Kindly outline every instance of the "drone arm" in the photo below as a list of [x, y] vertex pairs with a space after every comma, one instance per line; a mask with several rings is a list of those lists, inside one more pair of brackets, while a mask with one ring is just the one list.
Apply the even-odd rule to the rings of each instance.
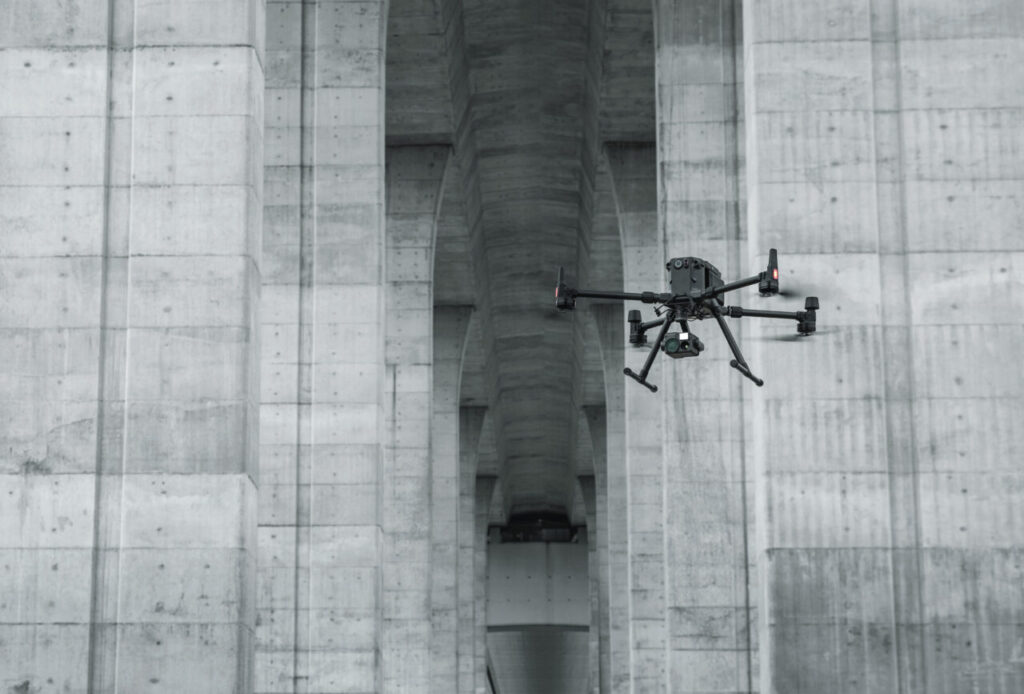
[[762, 279], [765, 273], [760, 273], [757, 275], [725, 284], [721, 286], [708, 288], [704, 293], [705, 298], [709, 298], [716, 297], [722, 294], [759, 283]]
[[730, 317], [758, 317], [784, 319], [803, 320], [803, 314], [806, 312], [788, 312], [748, 309], [737, 306], [730, 306], [725, 308], [726, 314]]
[[725, 312], [731, 317], [741, 317], [746, 316], [796, 320], [798, 324], [797, 329], [799, 333], [806, 335], [816, 332], [816, 313], [820, 305], [818, 297], [807, 297], [805, 301], [805, 311], [787, 312], [756, 310], [746, 309], [736, 306], [726, 307]]
[[651, 292], [632, 293], [579, 290], [570, 289], [574, 296], [588, 298], [599, 298], [629, 301], [640, 301], [644, 303], [654, 303], [666, 301], [670, 299], [671, 295], [664, 295]]
[[712, 301], [709, 306], [717, 321], [726, 339], [735, 358], [729, 364], [758, 386], [763, 386], [763, 380], [753, 375], [740, 350], [738, 345], [727, 324], [724, 319], [721, 309]]
[[725, 293], [758, 283], [760, 293], [764, 296], [777, 294], [779, 290], [779, 272], [777, 254], [777, 249], [771, 248], [769, 254], [769, 262], [766, 270], [748, 278], [725, 284], [719, 287], [710, 287], [703, 293], [702, 298], [710, 298], [717, 297]]

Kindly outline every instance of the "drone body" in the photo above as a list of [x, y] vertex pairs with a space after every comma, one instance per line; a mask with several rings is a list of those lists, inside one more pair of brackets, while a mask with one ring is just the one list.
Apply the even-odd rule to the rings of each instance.
[[[807, 297], [804, 311], [790, 312], [753, 310], [735, 306], [725, 306], [724, 293], [757, 284], [762, 297], [779, 293], [779, 273], [776, 249], [771, 249], [767, 270], [749, 278], [726, 284], [716, 267], [704, 259], [693, 257], [672, 258], [665, 266], [670, 273], [670, 292], [660, 294], [652, 292], [630, 293], [578, 290], [565, 285], [560, 267], [555, 294], [557, 309], [574, 310], [576, 297], [605, 298], [656, 304], [655, 310], [661, 316], [654, 321], [643, 322], [639, 310], [629, 310], [630, 344], [641, 346], [647, 343], [646, 330], [660, 326], [660, 331], [639, 374], [626, 367], [624, 373], [655, 393], [658, 388], [645, 379], [659, 350], [673, 358], [697, 357], [704, 349], [703, 342], [689, 331], [688, 321], [714, 318], [720, 326], [734, 356], [730, 364], [757, 385], [762, 387], [763, 381], [752, 374], [723, 316], [739, 318], [744, 316], [789, 319], [797, 321], [799, 334], [808, 335], [816, 331], [816, 315], [819, 305], [817, 297]], [[678, 323], [682, 330], [670, 332], [673, 323]]]

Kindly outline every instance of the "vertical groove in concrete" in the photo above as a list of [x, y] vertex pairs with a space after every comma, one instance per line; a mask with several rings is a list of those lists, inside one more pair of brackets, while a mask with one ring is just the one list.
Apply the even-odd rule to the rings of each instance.
[[[123, 485], [126, 384], [122, 374], [126, 359], [126, 343], [123, 326], [127, 325], [127, 301], [128, 279], [124, 270], [124, 260], [129, 253], [128, 239], [114, 226], [123, 222], [113, 214], [115, 191], [130, 185], [130, 181], [117, 180], [114, 174], [115, 158], [119, 169], [125, 166], [124, 159], [130, 158], [130, 133], [115, 127], [114, 100], [127, 96], [114, 90], [116, 84], [133, 82], [122, 75], [132, 69], [134, 62], [123, 63], [116, 58], [123, 47], [115, 35], [121, 12], [132, 12], [127, 3], [111, 0], [107, 5], [107, 32], [105, 90], [106, 129], [104, 142], [102, 260], [99, 330], [100, 337], [97, 391], [95, 481], [88, 665], [86, 687], [89, 692], [117, 691], [116, 663], [118, 607], [120, 583], [121, 506]], [[132, 46], [135, 38], [130, 36], [127, 45]]]
[[[723, 75], [723, 80], [732, 83], [730, 108], [725, 115], [726, 120], [736, 123], [735, 136], [729, 141], [723, 136], [723, 149], [728, 159], [730, 150], [735, 160], [735, 175], [728, 177], [726, 197], [734, 215], [727, 223], [727, 233], [740, 242], [735, 244], [729, 257], [729, 266], [742, 277], [755, 269], [744, 270], [749, 254], [746, 225], [747, 215], [745, 180], [746, 173], [743, 68], [742, 0], [733, 0], [722, 7], [731, 30], [723, 32], [723, 41], [731, 35], [732, 75]], [[750, 460], [747, 449], [750, 432], [749, 422], [752, 415], [750, 399], [746, 396], [747, 380], [733, 378], [731, 389], [733, 399], [740, 404], [742, 423], [738, 454], [740, 487], [742, 491], [741, 513], [743, 569], [743, 612], [741, 634], [736, 645], [746, 650], [746, 691], [753, 693], [759, 691], [758, 680], [759, 656], [757, 644], [757, 552], [755, 526], [757, 521], [754, 511], [754, 486], [750, 477]], [[745, 332], [741, 321], [733, 321], [731, 327], [740, 343]]]
[[312, 546], [310, 532], [312, 514], [313, 448], [312, 411], [316, 397], [313, 381], [313, 362], [315, 358], [316, 326], [314, 318], [316, 314], [316, 183], [317, 159], [316, 81], [318, 53], [315, 39], [319, 2], [302, 1], [300, 10], [299, 43], [300, 62], [298, 88], [299, 113], [298, 248], [297, 275], [294, 279], [297, 285], [296, 376], [295, 483], [293, 614], [292, 683], [294, 694], [309, 693], [311, 666], [311, 586]]
[[927, 675], [923, 661], [921, 620], [923, 616], [917, 446], [912, 336], [914, 319], [911, 310], [905, 200], [904, 140], [902, 130], [902, 68], [900, 57], [898, 0], [872, 0], [870, 4], [872, 21], [872, 67], [876, 180], [878, 203], [878, 244], [882, 265], [880, 285], [883, 332], [882, 366], [885, 384], [886, 452], [890, 470], [889, 505], [891, 536], [891, 572], [893, 608], [892, 640], [896, 663], [892, 688], [895, 693], [927, 692]]

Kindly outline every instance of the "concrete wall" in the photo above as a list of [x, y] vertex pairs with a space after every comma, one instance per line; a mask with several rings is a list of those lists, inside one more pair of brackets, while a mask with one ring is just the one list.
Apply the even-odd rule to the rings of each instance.
[[769, 384], [756, 394], [751, 449], [757, 473], [762, 583], [763, 692], [873, 691], [932, 692], [993, 692], [1021, 690], [1024, 673], [1016, 664], [1021, 634], [1020, 530], [1016, 512], [1022, 479], [1012, 461], [1022, 444], [1020, 429], [1010, 426], [1024, 387], [1017, 368], [1004, 369], [1017, 351], [1022, 286], [1012, 272], [1021, 250], [1021, 90], [1024, 11], [1017, 2], [985, 2], [969, 8], [947, 2], [848, 2], [817, 5], [756, 1], [745, 3], [751, 257], [760, 262], [769, 246], [783, 249], [783, 279], [823, 298], [819, 327], [831, 330], [805, 346], [760, 342], [756, 362], [772, 365]]
[[12, 691], [251, 691], [254, 612], [259, 265], [263, 95], [262, 4], [240, 1], [187, 9], [172, 3], [135, 3], [116, 1], [79, 4], [48, 2], [14, 4], [3, 14], [2, 27], [4, 97], [0, 125], [4, 164], [2, 203], [4, 301], [0, 310], [4, 403], [1, 536], [4, 595], [0, 616], [0, 683]]

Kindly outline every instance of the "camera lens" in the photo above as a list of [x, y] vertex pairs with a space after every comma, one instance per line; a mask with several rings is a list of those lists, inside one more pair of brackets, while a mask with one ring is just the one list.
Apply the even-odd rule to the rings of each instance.
[[676, 259], [674, 262], [674, 268], [679, 269], [683, 267], [683, 261], [680, 259]]
[[664, 347], [665, 351], [671, 353], [678, 351], [680, 344], [678, 338], [673, 337], [665, 339]]

